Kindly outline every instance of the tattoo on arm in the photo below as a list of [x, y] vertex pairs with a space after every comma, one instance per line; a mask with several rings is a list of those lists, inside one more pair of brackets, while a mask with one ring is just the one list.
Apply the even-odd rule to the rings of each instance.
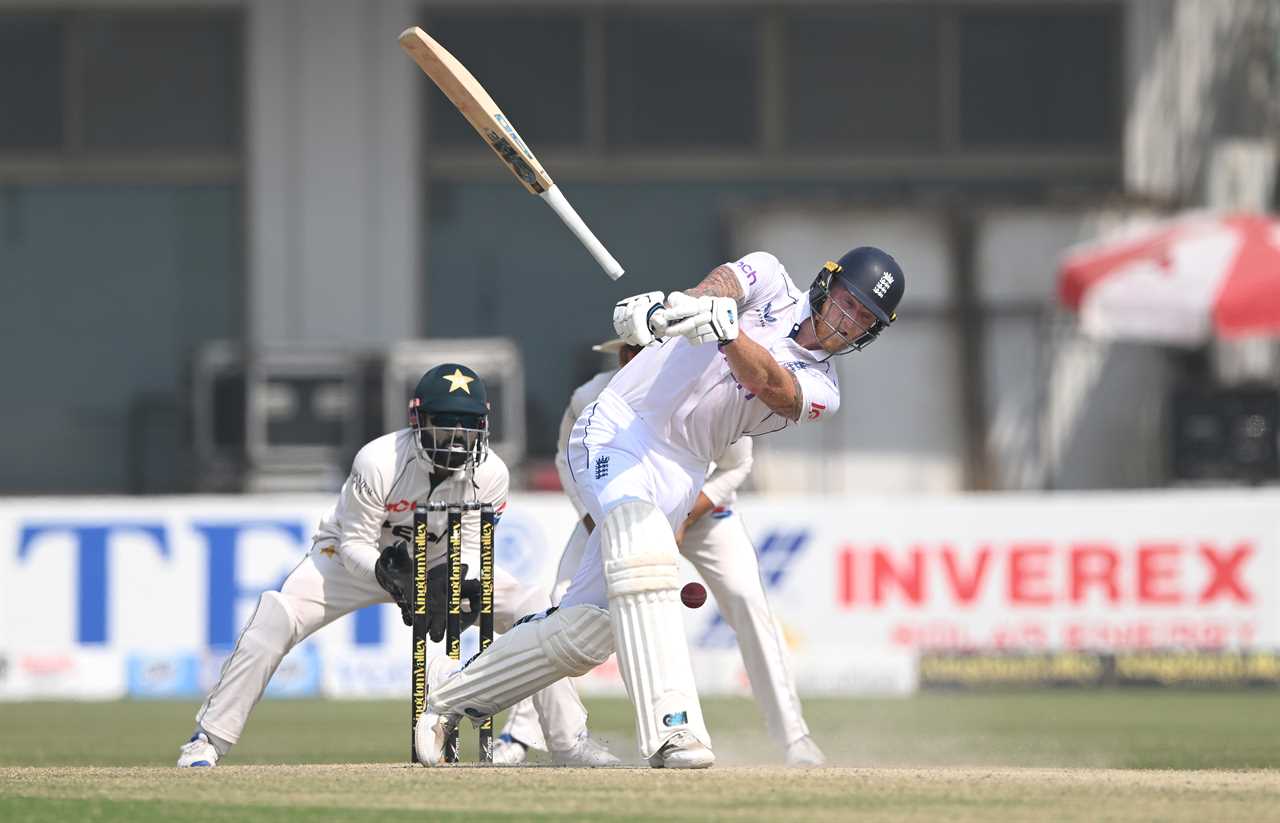
[[796, 373], [787, 369], [787, 373], [791, 381], [794, 393], [794, 397], [791, 408], [788, 413], [789, 418], [793, 421], [799, 421], [803, 408], [803, 394]]
[[705, 296], [733, 298], [736, 302], [744, 299], [745, 295], [738, 277], [728, 265], [720, 265], [709, 273], [698, 285], [691, 289], [686, 290], [685, 294], [695, 297]]

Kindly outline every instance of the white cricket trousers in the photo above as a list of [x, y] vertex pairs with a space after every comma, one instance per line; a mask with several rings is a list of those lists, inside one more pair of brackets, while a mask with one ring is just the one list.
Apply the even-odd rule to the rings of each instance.
[[[390, 596], [374, 579], [364, 580], [351, 574], [336, 555], [330, 541], [319, 541], [285, 580], [279, 592], [265, 592], [223, 667], [218, 681], [195, 717], [200, 728], [232, 744], [238, 742], [249, 716], [286, 653], [318, 629], [351, 612], [370, 605], [391, 602]], [[563, 679], [534, 695], [543, 731], [553, 750], [569, 751], [586, 728], [587, 714], [570, 680]], [[495, 569], [494, 600], [495, 631], [506, 632], [518, 618], [544, 610], [551, 604], [545, 588], [525, 585], [500, 568]], [[406, 636], [405, 655], [409, 656], [409, 644]]]
[[[740, 516], [733, 509], [707, 514], [686, 531], [680, 550], [705, 580], [726, 623], [734, 630], [755, 701], [763, 715], [770, 737], [783, 747], [809, 734], [789, 666], [787, 648], [782, 629], [771, 610], [761, 577], [757, 555]], [[531, 747], [545, 749], [536, 708], [527, 698], [512, 708], [503, 732]], [[587, 544], [587, 531], [580, 521], [564, 547], [552, 593], [552, 603], [558, 603], [578, 566]]]

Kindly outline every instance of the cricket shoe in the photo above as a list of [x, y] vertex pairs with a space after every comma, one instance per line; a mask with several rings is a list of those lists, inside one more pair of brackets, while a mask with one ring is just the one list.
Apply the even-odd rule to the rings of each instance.
[[459, 715], [444, 715], [425, 710], [419, 717], [414, 728], [414, 749], [419, 762], [428, 767], [439, 765], [444, 761], [444, 748], [447, 740], [457, 727], [460, 719]]
[[519, 766], [527, 760], [527, 748], [524, 744], [507, 734], [502, 734], [494, 743], [492, 749], [492, 764], [498, 766]]
[[212, 767], [216, 765], [219, 756], [217, 751], [204, 732], [197, 732], [189, 741], [181, 746], [176, 766], [181, 767]]
[[595, 768], [621, 766], [621, 761], [608, 750], [606, 746], [590, 737], [584, 730], [569, 750], [561, 752], [552, 752], [553, 762], [559, 766]]
[[785, 754], [786, 765], [795, 768], [815, 768], [825, 765], [826, 759], [824, 754], [810, 736], [806, 735], [794, 741], [787, 746]]
[[[427, 766], [438, 766], [444, 759], [444, 749], [446, 741], [457, 727], [461, 719], [461, 715], [443, 715], [427, 710], [420, 715], [414, 726], [414, 750], [419, 762]], [[426, 674], [429, 695], [455, 669], [457, 662], [443, 656], [437, 656], [428, 663]]]
[[694, 769], [707, 768], [713, 765], [715, 757], [711, 750], [689, 732], [678, 732], [666, 741], [659, 751], [649, 758], [649, 765], [653, 768]]

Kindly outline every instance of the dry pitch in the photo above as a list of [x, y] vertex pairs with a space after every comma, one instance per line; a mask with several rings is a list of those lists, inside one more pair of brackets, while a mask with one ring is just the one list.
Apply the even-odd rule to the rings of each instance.
[[[404, 703], [269, 702], [258, 707], [245, 742], [216, 770], [178, 770], [170, 767], [195, 705], [170, 703], [60, 704], [0, 704], [0, 820], [307, 820], [384, 820], [401, 810], [444, 820], [841, 820], [901, 821], [1080, 820], [1280, 820], [1280, 693], [1042, 692], [987, 695], [928, 695], [906, 700], [808, 701], [805, 706], [816, 735], [832, 756], [834, 768], [802, 772], [781, 769], [749, 701], [708, 701], [707, 708], [723, 764], [706, 772], [682, 773], [644, 769], [584, 770], [550, 768], [486, 769], [472, 766], [429, 770], [402, 764], [407, 738]], [[593, 701], [593, 727], [624, 755], [632, 746], [627, 709], [620, 701]]]
[[1195, 821], [1260, 820], [1280, 815], [1280, 778], [1273, 772], [1005, 769], [875, 769], [833, 768], [794, 773], [768, 767], [730, 767], [702, 772], [655, 772], [638, 769], [597, 770], [549, 768], [498, 769], [462, 768], [429, 772], [400, 765], [241, 766], [179, 773], [159, 767], [96, 768], [90, 767], [18, 768], [0, 770], [0, 805], [6, 820], [310, 820], [387, 820], [390, 814], [419, 812], [433, 820], [803, 820], [933, 821], [1047, 820], [1068, 821], [1127, 820]]

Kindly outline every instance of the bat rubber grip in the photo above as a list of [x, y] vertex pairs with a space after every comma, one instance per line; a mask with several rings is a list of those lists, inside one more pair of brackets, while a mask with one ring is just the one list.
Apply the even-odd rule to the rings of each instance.
[[615, 281], [623, 275], [624, 269], [596, 237], [560, 191], [557, 185], [552, 185], [549, 189], [539, 195], [555, 212], [580, 241], [610, 278]]

